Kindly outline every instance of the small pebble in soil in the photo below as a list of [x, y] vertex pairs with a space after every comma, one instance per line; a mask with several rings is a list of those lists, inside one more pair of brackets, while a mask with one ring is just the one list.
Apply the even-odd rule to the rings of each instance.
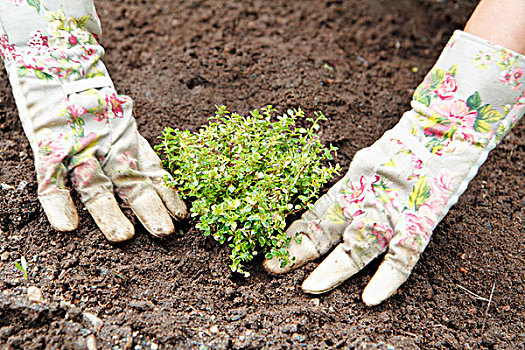
[[142, 311], [148, 311], [153, 310], [154, 306], [152, 303], [145, 301], [134, 301], [129, 304], [131, 307]]
[[216, 334], [214, 333], [218, 333], [219, 329], [217, 325], [214, 325], [210, 327], [210, 332]]
[[234, 315], [230, 317], [230, 321], [232, 321], [232, 322], [240, 320], [243, 316], [241, 315]]
[[28, 183], [26, 182], [28, 181], [22, 181], [18, 184], [17, 189], [17, 190], [21, 191], [22, 190], [26, 187]]
[[360, 62], [362, 63], [366, 66], [370, 65], [369, 64], [369, 62], [363, 57], [359, 55], [356, 55], [356, 59]]
[[88, 350], [97, 350], [96, 339], [94, 335], [89, 335], [86, 339], [86, 346]]
[[320, 299], [318, 298], [314, 298], [310, 300], [310, 304], [314, 307], [316, 307], [320, 305]]
[[66, 300], [61, 300], [59, 304], [61, 308], [68, 308], [73, 307], [73, 304], [70, 302]]
[[301, 342], [301, 343], [305, 341], [306, 340], [306, 336], [302, 334], [294, 333], [292, 336], [292, 340], [295, 342]]
[[103, 325], [103, 321], [95, 315], [91, 313], [87, 312], [84, 312], [83, 315], [84, 319], [90, 323], [97, 332], [101, 329]]
[[4, 190], [11, 190], [15, 188], [14, 186], [6, 184], [7, 183], [1, 183], [0, 186], [1, 189]]
[[283, 333], [292, 333], [296, 334], [296, 333], [298, 330], [298, 323], [294, 322], [295, 323], [288, 323], [281, 326], [280, 329]]
[[43, 296], [41, 291], [38, 287], [34, 286], [29, 286], [27, 292], [28, 300], [33, 302], [42, 303], [44, 302]]

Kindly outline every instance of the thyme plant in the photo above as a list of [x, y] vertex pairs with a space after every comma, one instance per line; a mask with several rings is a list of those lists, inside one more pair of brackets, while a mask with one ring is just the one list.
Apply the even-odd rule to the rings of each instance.
[[[183, 197], [191, 200], [191, 216], [200, 218], [196, 227], [222, 244], [228, 241], [231, 248], [231, 269], [249, 276], [244, 264], [260, 253], [266, 253], [266, 258], [279, 257], [283, 266], [291, 261], [288, 250], [292, 237], [285, 237], [286, 215], [303, 210], [318, 194], [322, 186], [340, 169], [339, 165], [332, 166], [325, 161], [333, 159], [333, 154], [338, 148], [331, 146], [324, 147], [317, 133], [320, 127], [319, 122], [326, 119], [322, 113], [315, 113], [315, 118], [305, 116], [301, 109], [288, 110], [286, 114], [275, 117], [277, 111], [270, 106], [250, 112], [248, 116], [228, 112], [225, 106], [220, 106], [207, 124], [196, 133], [166, 127], [161, 136], [162, 143], [155, 147], [160, 154], [164, 165], [173, 175], [173, 180], [166, 179], [167, 186], [177, 189]], [[297, 119], [306, 119], [309, 128], [296, 126]]]

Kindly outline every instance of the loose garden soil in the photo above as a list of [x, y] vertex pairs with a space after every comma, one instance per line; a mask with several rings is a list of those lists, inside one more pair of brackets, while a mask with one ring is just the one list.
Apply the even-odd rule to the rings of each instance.
[[[391, 299], [377, 307], [367, 308], [361, 300], [361, 292], [379, 264], [379, 260], [329, 294], [314, 297], [303, 294], [299, 286], [319, 261], [282, 277], [272, 277], [263, 270], [259, 259], [248, 266], [251, 278], [242, 278], [229, 270], [229, 249], [197, 232], [191, 219], [179, 224], [177, 234], [164, 242], [152, 238], [126, 208], [126, 213], [136, 224], [137, 234], [130, 242], [115, 247], [107, 242], [75, 196], [81, 219], [79, 230], [62, 234], [51, 229], [37, 199], [33, 155], [22, 129], [6, 75], [2, 69], [0, 81], [0, 349], [81, 349], [96, 342], [99, 349], [245, 349], [254, 348], [277, 349], [299, 348], [316, 349], [525, 349], [525, 122], [517, 126], [492, 153], [458, 203], [438, 226], [430, 243], [411, 276]], [[104, 31], [105, 61], [119, 90], [135, 99], [135, 113], [140, 132], [154, 145], [165, 125], [195, 131], [212, 115], [216, 105], [224, 104], [241, 114], [270, 103], [282, 111], [297, 106], [311, 114], [319, 109], [330, 119], [322, 125], [322, 139], [340, 148], [336, 159], [346, 170], [356, 151], [371, 144], [396, 123], [409, 105], [411, 94], [436, 59], [453, 30], [462, 27], [474, 7], [474, 1], [358, 0], [249, 1], [99, 0], [97, 4]], [[44, 303], [28, 302], [27, 287], [32, 285], [43, 290]], [[13, 265], [23, 255], [29, 262], [28, 282]], [[477, 300], [466, 289], [492, 301]]]

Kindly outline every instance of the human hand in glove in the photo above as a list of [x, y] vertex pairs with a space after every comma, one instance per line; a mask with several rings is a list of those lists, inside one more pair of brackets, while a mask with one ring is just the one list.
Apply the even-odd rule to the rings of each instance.
[[51, 225], [59, 231], [71, 231], [78, 227], [78, 215], [65, 182], [68, 175], [85, 206], [107, 239], [113, 243], [130, 239], [134, 234], [134, 227], [121, 211], [114, 196], [114, 191], [127, 203], [148, 231], [155, 236], [164, 237], [175, 231], [170, 214], [178, 220], [186, 217], [187, 208], [176, 192], [163, 186], [163, 177], [168, 174], [162, 169], [161, 161], [145, 139], [139, 135], [132, 113], [132, 101], [128, 96], [118, 95], [101, 59], [105, 52], [98, 42], [100, 25], [92, 0], [53, 0], [42, 2], [37, 1], [3, 0], [0, 4], [0, 52], [7, 70], [23, 127], [33, 150], [38, 184], [38, 197]]
[[429, 241], [433, 230], [464, 191], [490, 152], [525, 112], [524, 76], [525, 61], [522, 55], [465, 32], [457, 31], [450, 40], [436, 64], [413, 94], [412, 109], [405, 113], [397, 125], [371, 146], [360, 151], [356, 154], [346, 175], [306, 213], [288, 229], [287, 234], [292, 237], [300, 232], [301, 244], [292, 238], [290, 245], [290, 254], [295, 257], [295, 265], [281, 267], [279, 259], [265, 260], [264, 265], [269, 272], [278, 274], [287, 272], [323, 255], [336, 245], [334, 249], [303, 283], [302, 287], [305, 292], [315, 294], [330, 291], [358, 272], [374, 259], [386, 251], [383, 261], [363, 292], [363, 301], [369, 305], [376, 305], [388, 298], [406, 281]]

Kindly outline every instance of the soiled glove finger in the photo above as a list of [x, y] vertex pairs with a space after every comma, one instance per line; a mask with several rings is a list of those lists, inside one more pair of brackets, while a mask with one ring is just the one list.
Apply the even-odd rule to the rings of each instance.
[[177, 220], [181, 220], [187, 217], [188, 212], [186, 204], [180, 198], [176, 190], [171, 189], [164, 185], [164, 177], [172, 178], [171, 176], [167, 171], [163, 169], [161, 161], [146, 139], [139, 135], [138, 138], [138, 151], [137, 156], [138, 160], [138, 164], [142, 172], [149, 178], [157, 193], [172, 216]]
[[128, 203], [139, 220], [150, 233], [157, 237], [164, 238], [175, 231], [172, 219], [162, 200], [156, 191], [153, 183], [147, 172], [143, 170], [143, 166], [138, 159], [140, 153], [143, 149], [140, 144], [141, 138], [137, 131], [135, 121], [132, 117], [132, 101], [127, 99], [118, 104], [123, 118], [108, 120], [112, 140], [111, 145], [102, 162], [103, 170], [111, 180], [117, 192], [124, 202]]
[[[339, 242], [343, 231], [350, 221], [351, 216], [346, 216], [348, 213], [343, 213], [340, 201], [344, 201], [345, 191], [340, 190], [345, 182], [344, 178], [337, 183], [324, 195], [316, 201], [312, 208], [304, 213], [300, 219], [295, 221], [291, 225], [286, 231], [286, 235], [291, 238], [289, 250], [290, 256], [293, 260], [292, 263], [283, 266], [279, 258], [266, 259], [263, 263], [264, 268], [269, 272], [273, 274], [283, 274], [300, 267], [309, 262], [323, 255]], [[295, 238], [298, 237], [299, 243]]]
[[75, 230], [78, 226], [79, 219], [78, 218], [78, 214], [68, 190], [62, 190], [46, 195], [40, 196], [38, 197], [44, 211], [52, 227], [58, 231], [66, 232]]
[[113, 195], [113, 187], [111, 181], [104, 173], [98, 161], [91, 152], [91, 145], [87, 145], [86, 150], [79, 152], [72, 157], [69, 163], [69, 169], [74, 187], [80, 195], [85, 206], [104, 235], [111, 242], [121, 242], [132, 238], [134, 234], [134, 227], [121, 211]]
[[38, 198], [51, 225], [54, 229], [65, 232], [75, 230], [78, 226], [78, 215], [69, 192], [65, 187], [65, 180], [68, 173], [62, 161], [67, 157], [67, 151], [63, 146], [62, 139], [63, 135], [54, 133], [42, 127], [38, 136], [28, 130], [34, 130], [34, 122], [30, 117], [30, 112], [27, 107], [28, 103], [27, 98], [22, 90], [17, 75], [10, 76], [13, 94], [17, 101], [25, 101], [19, 105], [20, 119], [35, 155], [35, 165], [37, 174], [38, 188]]
[[135, 232], [132, 224], [122, 212], [113, 194], [113, 193], [106, 192], [100, 194], [85, 204], [86, 209], [88, 210], [97, 225], [107, 239], [111, 242], [115, 243], [125, 241], [133, 237]]
[[[374, 259], [380, 256], [386, 249], [385, 245], [388, 241], [388, 252], [384, 257], [383, 261], [363, 292], [363, 301], [370, 306], [377, 305], [394, 294], [397, 290], [408, 278], [413, 268], [419, 259], [421, 252], [413, 249], [413, 238], [429, 240], [432, 232], [432, 225], [423, 218], [417, 220], [408, 213], [403, 215], [398, 226], [399, 231], [392, 237], [392, 233], [386, 225], [379, 224], [373, 220], [366, 220], [363, 225], [363, 220], [357, 219], [349, 226], [344, 235], [346, 240], [337, 246], [310, 275], [303, 283], [302, 288], [306, 293], [315, 294], [325, 293], [335, 288], [357, 273]], [[422, 230], [416, 234], [412, 231], [415, 227]]]
[[128, 202], [135, 214], [147, 230], [153, 235], [159, 238], [165, 238], [175, 232], [175, 228], [172, 219], [159, 196], [153, 188], [145, 188], [134, 197], [129, 200]]
[[66, 156], [59, 151], [53, 149], [52, 145], [54, 140], [45, 138], [39, 142], [39, 148], [46, 149], [36, 160], [37, 176], [39, 185], [38, 192], [38, 197], [41, 204], [52, 227], [59, 231], [71, 231], [76, 229], [78, 225], [78, 214], [75, 207], [69, 192], [65, 187], [65, 178], [67, 174], [66, 168], [61, 162], [61, 158]]
[[355, 218], [345, 231], [343, 235], [344, 241], [335, 248], [311, 274], [303, 283], [302, 288], [306, 293], [315, 294], [319, 294], [327, 292], [335, 288], [352, 276], [358, 272], [369, 263], [384, 252], [388, 241], [392, 235], [387, 225], [380, 222], [385, 221], [386, 217], [372, 208], [366, 208], [365, 204], [365, 212], [361, 215]]
[[421, 250], [414, 250], [415, 243], [414, 239], [421, 240], [424, 247], [427, 245], [432, 233], [433, 223], [424, 217], [417, 217], [406, 211], [402, 216], [396, 228], [397, 232], [389, 244], [389, 250], [378, 269], [363, 291], [362, 299], [367, 305], [372, 306], [377, 305], [394, 294], [403, 283], [407, 280], [410, 275], [412, 270], [418, 261], [422, 252]]

